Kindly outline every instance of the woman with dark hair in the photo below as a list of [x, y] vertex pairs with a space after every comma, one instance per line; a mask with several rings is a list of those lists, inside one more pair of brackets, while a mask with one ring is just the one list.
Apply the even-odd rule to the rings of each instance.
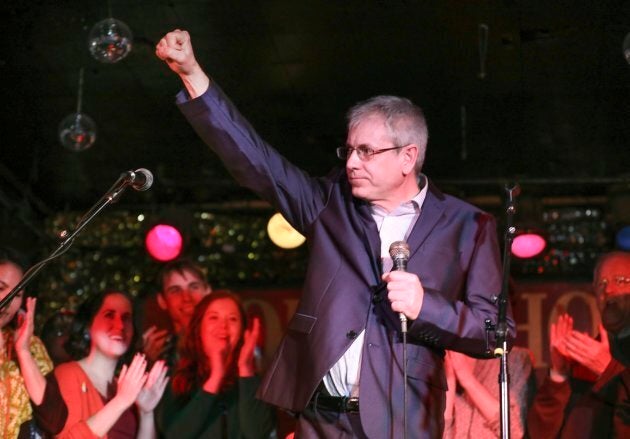
[[[136, 354], [129, 366], [123, 365], [119, 375], [115, 380], [115, 372], [130, 351], [136, 338], [136, 332], [133, 326], [132, 300], [127, 294], [116, 291], [108, 291], [92, 297], [82, 304], [77, 313], [66, 348], [77, 361], [63, 363], [54, 369], [54, 380], [58, 386], [62, 400], [58, 396], [45, 391], [50, 384], [25, 364], [24, 368], [31, 377], [24, 376], [36, 412], [54, 411], [60, 402], [67, 407], [68, 415], [62, 422], [63, 427], [57, 438], [152, 438], [156, 436], [153, 412], [163, 393], [167, 382], [166, 374], [167, 370], [163, 362], [156, 362], [150, 372], [146, 373], [147, 363], [143, 355]], [[32, 334], [34, 310], [34, 303], [27, 303], [26, 327], [28, 335]]]
[[254, 398], [259, 382], [255, 369], [254, 352], [260, 331], [260, 321], [254, 318], [251, 328], [247, 329], [246, 316], [239, 299], [227, 291], [216, 291], [202, 299], [196, 307], [186, 334], [182, 355], [170, 386], [166, 391], [158, 421], [166, 438], [211, 438], [228, 437], [267, 438], [275, 426], [272, 407]]
[[[0, 309], [0, 438], [7, 439], [30, 436], [32, 412], [28, 394], [18, 362], [20, 351], [26, 351], [32, 361], [32, 366], [41, 375], [47, 374], [52, 370], [53, 365], [41, 340], [36, 337], [32, 337], [25, 343], [21, 343], [19, 337], [16, 341], [16, 334], [20, 333], [20, 327], [17, 323], [22, 312], [21, 308], [24, 294], [24, 290], [20, 290], [4, 308]], [[25, 266], [21, 256], [14, 250], [5, 247], [0, 249], [0, 299], [4, 299], [22, 279]]]

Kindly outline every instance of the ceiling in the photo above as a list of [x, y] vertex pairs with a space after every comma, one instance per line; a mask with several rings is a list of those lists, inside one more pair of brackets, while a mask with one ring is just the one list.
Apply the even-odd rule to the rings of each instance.
[[[145, 167], [153, 172], [156, 182], [148, 192], [125, 194], [119, 204], [165, 204], [224, 203], [253, 197], [234, 183], [210, 150], [203, 145], [172, 103], [181, 83], [154, 55], [154, 46], [169, 29], [180, 28], [190, 31], [198, 60], [231, 97], [260, 133], [287, 157], [313, 174], [322, 174], [337, 164], [333, 149], [344, 142], [344, 111], [357, 101], [376, 94], [395, 94], [409, 97], [424, 108], [431, 132], [425, 172], [446, 187], [466, 192], [499, 193], [501, 181], [520, 181], [539, 193], [595, 194], [607, 191], [614, 181], [627, 181], [630, 158], [630, 67], [622, 56], [622, 42], [630, 30], [630, 1], [582, 0], [350, 0], [346, 1], [272, 0], [65, 0], [4, 1], [0, 7], [2, 18], [0, 45], [1, 98], [0, 197], [5, 214], [35, 219], [62, 210], [82, 210], [94, 205], [123, 171]], [[102, 64], [90, 57], [86, 38], [93, 24], [108, 17], [108, 4], [112, 16], [127, 23], [134, 35], [133, 49], [127, 58], [116, 64]], [[76, 110], [79, 70], [85, 68], [82, 108], [99, 126], [95, 146], [80, 153], [62, 148], [56, 135], [61, 119]], [[480, 78], [479, 25], [487, 25], [488, 37], [485, 77]]]

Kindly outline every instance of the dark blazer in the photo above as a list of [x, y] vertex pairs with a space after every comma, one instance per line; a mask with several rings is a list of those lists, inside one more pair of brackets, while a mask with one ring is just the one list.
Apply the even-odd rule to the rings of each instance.
[[[310, 259], [300, 302], [259, 390], [259, 396], [265, 401], [296, 412], [303, 410], [325, 374], [342, 355], [361, 331], [366, 330], [360, 373], [360, 416], [366, 435], [377, 438], [401, 437], [403, 395], [402, 350], [398, 318], [391, 310], [381, 278], [380, 238], [368, 203], [353, 197], [343, 167], [334, 170], [324, 178], [313, 178], [289, 162], [261, 139], [214, 83], [203, 96], [189, 101], [184, 91], [177, 97], [180, 109], [204, 141], [214, 150], [237, 181], [274, 205], [296, 229], [307, 237]], [[408, 437], [441, 437], [446, 384], [443, 369], [444, 349], [451, 349], [477, 356], [484, 355], [485, 343], [484, 318], [496, 322], [497, 308], [494, 298], [501, 290], [501, 273], [495, 221], [491, 216], [460, 200], [443, 194], [430, 183], [421, 214], [408, 239], [411, 252], [407, 270], [418, 275], [425, 289], [424, 301], [418, 318], [409, 326], [408, 365]], [[514, 335], [514, 324], [510, 317], [509, 328]]]

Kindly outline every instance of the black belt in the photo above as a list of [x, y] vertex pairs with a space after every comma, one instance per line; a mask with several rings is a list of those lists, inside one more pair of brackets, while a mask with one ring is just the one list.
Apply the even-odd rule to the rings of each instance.
[[323, 410], [347, 413], [359, 413], [359, 397], [341, 397], [326, 395], [319, 391], [314, 394], [309, 404], [313, 410]]

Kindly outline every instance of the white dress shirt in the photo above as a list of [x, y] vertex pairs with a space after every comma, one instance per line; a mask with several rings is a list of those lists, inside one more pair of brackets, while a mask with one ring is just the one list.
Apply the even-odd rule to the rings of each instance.
[[[370, 209], [377, 226], [381, 243], [381, 256], [383, 273], [390, 271], [393, 265], [389, 252], [390, 244], [396, 241], [406, 241], [420, 214], [426, 195], [428, 186], [426, 177], [421, 174], [418, 179], [421, 190], [417, 195], [407, 202], [403, 203], [391, 212], [387, 212], [384, 208], [372, 204]], [[361, 357], [364, 341], [364, 329], [357, 337], [345, 353], [333, 366], [323, 379], [324, 384], [328, 392], [334, 396], [346, 396], [359, 397], [359, 385]]]

